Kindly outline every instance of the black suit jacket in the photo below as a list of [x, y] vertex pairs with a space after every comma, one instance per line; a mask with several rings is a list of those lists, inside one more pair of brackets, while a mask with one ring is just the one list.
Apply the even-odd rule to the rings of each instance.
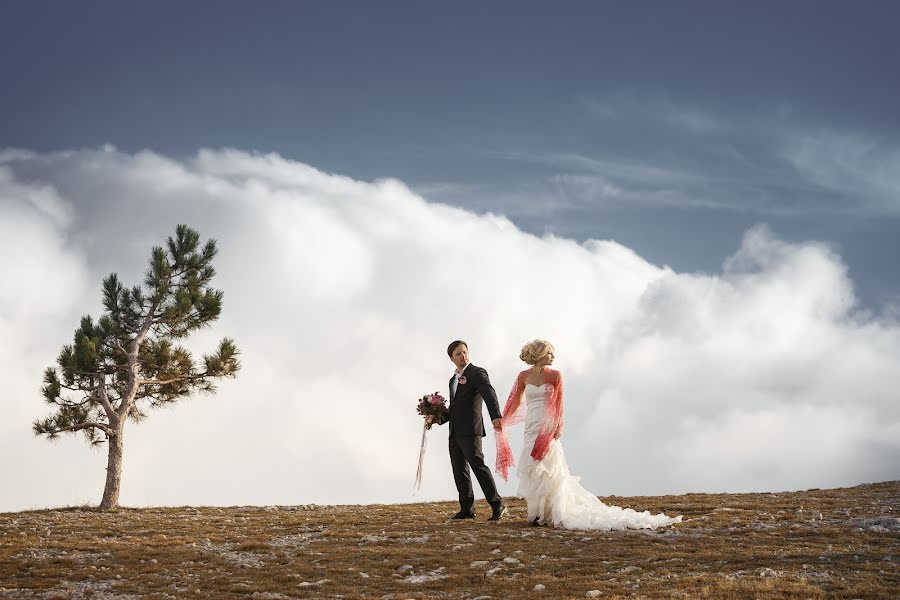
[[[496, 393], [490, 382], [487, 371], [470, 363], [462, 374], [467, 382], [458, 384], [456, 394], [450, 396], [449, 415], [442, 418], [441, 423], [450, 422], [449, 432], [450, 436], [486, 436], [482, 412], [482, 402], [487, 405], [488, 410], [491, 420], [502, 418]], [[452, 388], [452, 376], [450, 382]]]

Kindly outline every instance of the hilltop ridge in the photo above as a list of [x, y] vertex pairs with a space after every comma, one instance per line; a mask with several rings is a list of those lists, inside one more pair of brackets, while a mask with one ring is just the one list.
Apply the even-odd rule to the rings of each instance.
[[0, 598], [136, 599], [141, 598], [254, 598], [276, 600], [291, 598], [557, 598], [695, 598], [897, 598], [900, 594], [900, 480], [838, 489], [816, 489], [799, 492], [735, 494], [691, 494], [651, 497], [600, 497], [606, 503], [682, 516], [685, 522], [660, 531], [586, 532], [527, 526], [524, 501], [509, 499], [510, 516], [498, 524], [487, 522], [489, 511], [481, 499], [477, 520], [450, 523], [445, 519], [456, 510], [455, 502], [386, 505], [227, 507], [128, 508], [105, 514], [86, 507], [0, 514]]

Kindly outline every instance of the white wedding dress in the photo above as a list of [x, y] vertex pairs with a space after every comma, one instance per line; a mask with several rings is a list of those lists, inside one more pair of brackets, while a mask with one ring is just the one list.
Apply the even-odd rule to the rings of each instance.
[[547, 452], [541, 461], [535, 461], [531, 456], [531, 450], [539, 432], [544, 415], [545, 395], [544, 387], [526, 383], [524, 394], [527, 405], [525, 425], [525, 443], [518, 465], [519, 488], [518, 495], [527, 501], [529, 523], [537, 519], [540, 523], [568, 529], [595, 530], [653, 529], [681, 522], [682, 516], [670, 517], [663, 514], [654, 515], [647, 511], [638, 513], [632, 509], [606, 505], [578, 483], [579, 477], [571, 475], [559, 439], [552, 440]]

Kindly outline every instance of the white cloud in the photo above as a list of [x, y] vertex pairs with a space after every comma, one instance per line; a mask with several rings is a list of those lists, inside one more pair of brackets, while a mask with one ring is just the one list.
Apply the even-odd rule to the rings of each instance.
[[[839, 256], [821, 243], [785, 244], [764, 228], [752, 229], [718, 275], [679, 273], [649, 263], [618, 243], [529, 236], [503, 218], [426, 202], [395, 180], [360, 182], [275, 156], [208, 150], [183, 163], [145, 151], [132, 155], [107, 149], [42, 155], [9, 152], [0, 154], [0, 221], [30, 261], [25, 267], [9, 256], [1, 260], [2, 291], [3, 380], [13, 392], [0, 410], [0, 452], [19, 458], [2, 462], [0, 510], [98, 500], [102, 488], [104, 457], [73, 438], [54, 445], [30, 435], [29, 422], [47, 413], [39, 397], [40, 374], [70, 337], [80, 313], [98, 311], [100, 279], [113, 269], [127, 282], [139, 282], [149, 250], [184, 221], [220, 243], [216, 283], [226, 293], [222, 319], [190, 341], [201, 352], [223, 335], [234, 336], [243, 353], [244, 371], [215, 396], [194, 398], [128, 428], [122, 501], [126, 504], [209, 504], [410, 501], [420, 424], [412, 405], [420, 394], [444, 389], [451, 366], [443, 350], [457, 336], [469, 340], [474, 361], [489, 369], [502, 402], [520, 365], [517, 351], [526, 340], [541, 336], [553, 340], [567, 382], [565, 448], [574, 469], [597, 494], [820, 487], [899, 477], [898, 410], [900, 327], [854, 313], [853, 288]], [[446, 429], [431, 432], [422, 499], [455, 497], [445, 446]], [[8, 342], [27, 338], [27, 353]], [[501, 486], [507, 496], [515, 492], [515, 481]]]
[[[0, 164], [0, 237], [4, 244], [4, 251], [0, 253], [0, 379], [3, 383], [3, 399], [0, 405], [0, 450], [4, 457], [0, 471], [3, 489], [0, 493], [0, 510], [42, 502], [43, 497], [48, 503], [69, 501], [69, 489], [78, 485], [79, 474], [61, 469], [56, 482], [43, 481], [35, 468], [54, 465], [54, 459], [61, 458], [60, 450], [34, 444], [28, 431], [36, 413], [44, 410], [40, 389], [43, 370], [54, 360], [62, 344], [69, 341], [84, 305], [87, 269], [83, 255], [67, 238], [65, 227], [70, 221], [70, 208], [50, 185], [42, 184], [28, 185], [17, 182], [9, 169]], [[28, 157], [20, 153], [4, 153], [3, 156]]]

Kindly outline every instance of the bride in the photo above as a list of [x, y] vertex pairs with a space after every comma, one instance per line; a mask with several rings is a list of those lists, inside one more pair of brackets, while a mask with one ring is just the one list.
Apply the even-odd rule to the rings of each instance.
[[681, 522], [682, 516], [670, 517], [663, 514], [652, 515], [649, 511], [638, 513], [632, 509], [606, 505], [578, 483], [579, 478], [570, 474], [559, 439], [563, 425], [562, 412], [563, 388], [561, 372], [547, 368], [554, 360], [554, 347], [544, 340], [536, 340], [525, 345], [520, 354], [520, 359], [532, 366], [519, 374], [504, 408], [502, 422], [504, 429], [498, 432], [497, 471], [507, 480], [509, 468], [515, 464], [504, 430], [508, 426], [525, 421], [524, 444], [517, 471], [519, 479], [518, 495], [526, 500], [530, 525], [551, 525], [565, 529], [598, 530], [655, 528]]

